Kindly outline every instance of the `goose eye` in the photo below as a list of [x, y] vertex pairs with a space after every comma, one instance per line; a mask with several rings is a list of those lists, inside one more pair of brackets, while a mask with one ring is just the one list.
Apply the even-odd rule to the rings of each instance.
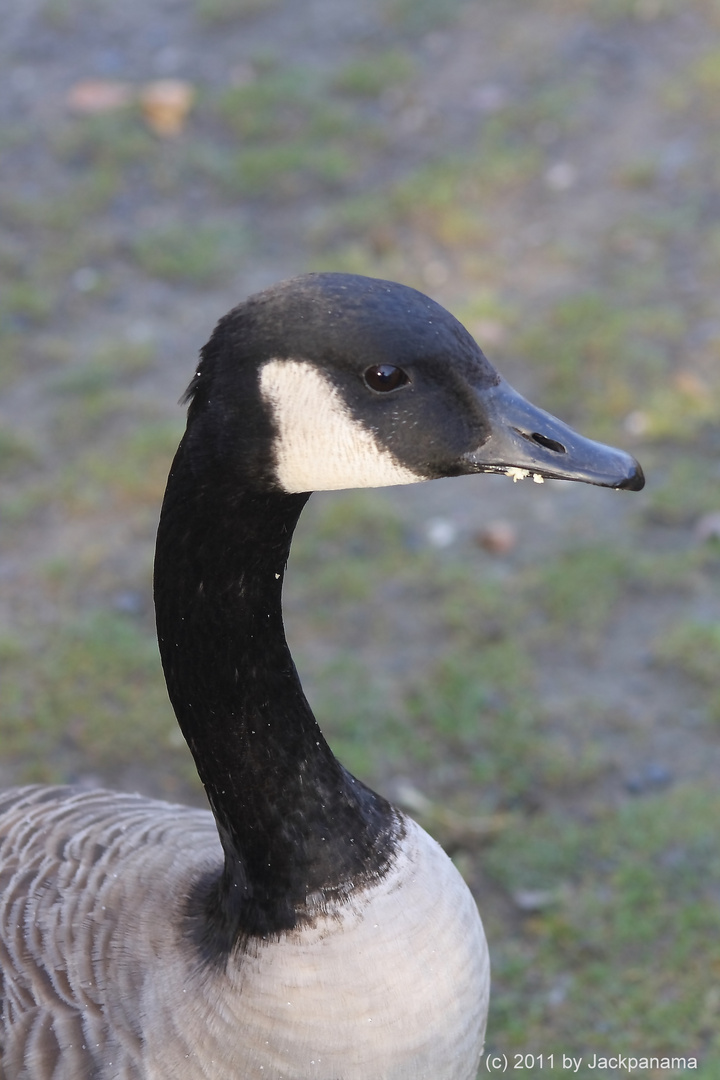
[[364, 379], [368, 387], [378, 392], [387, 392], [395, 390], [409, 382], [409, 377], [401, 368], [387, 364], [380, 364], [367, 369], [364, 374]]

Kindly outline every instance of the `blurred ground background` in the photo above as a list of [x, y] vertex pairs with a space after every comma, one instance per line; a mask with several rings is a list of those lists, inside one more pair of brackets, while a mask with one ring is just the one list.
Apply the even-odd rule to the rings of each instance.
[[[557, 1075], [534, 1054], [698, 1055], [705, 1080], [720, 1076], [720, 518], [720, 2], [707, 0], [199, 0], [15, 0], [3, 14], [0, 52], [0, 780], [99, 782], [180, 800], [203, 801], [166, 700], [154, 639], [149, 581], [154, 534], [165, 477], [184, 419], [177, 403], [216, 318], [245, 295], [277, 279], [310, 269], [343, 269], [398, 279], [429, 292], [462, 319], [517, 388], [587, 433], [633, 450], [646, 468], [648, 488], [637, 496], [550, 482], [541, 487], [492, 477], [313, 499], [299, 530], [288, 583], [288, 631], [309, 695], [338, 754], [360, 776], [409, 807], [449, 850], [478, 895], [495, 970], [488, 1049], [525, 1055], [525, 1077]], [[147, 104], [147, 84], [170, 77], [195, 94], [176, 135], [161, 134]], [[578, 1076], [625, 1075], [582, 1067]]]

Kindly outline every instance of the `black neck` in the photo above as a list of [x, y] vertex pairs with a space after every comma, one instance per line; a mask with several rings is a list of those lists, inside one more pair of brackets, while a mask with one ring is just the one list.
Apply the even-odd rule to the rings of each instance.
[[155, 572], [155, 597], [159, 644], [169, 695], [215, 815], [225, 855], [225, 872], [212, 891], [212, 903], [228, 934], [263, 933], [295, 925], [311, 894], [321, 890], [342, 892], [384, 869], [392, 852], [397, 824], [388, 804], [348, 774], [332, 754], [307, 703], [285, 639], [281, 608], [282, 583], [295, 525], [309, 495], [237, 490], [237, 480], [210, 466], [200, 476], [183, 443], [173, 464], [159, 526]]

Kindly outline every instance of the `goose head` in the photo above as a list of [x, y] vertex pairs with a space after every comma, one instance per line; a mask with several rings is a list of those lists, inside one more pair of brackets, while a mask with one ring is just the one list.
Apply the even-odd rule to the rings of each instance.
[[259, 293], [231, 311], [219, 322], [190, 387], [190, 432], [207, 453], [214, 446], [224, 462], [233, 462], [247, 485], [292, 493], [359, 487], [378, 487], [482, 472], [577, 481], [612, 488], [639, 490], [645, 485], [641, 468], [629, 454], [585, 438], [555, 417], [527, 401], [497, 373], [467, 330], [442, 306], [412, 288], [392, 282], [339, 273], [319, 273], [296, 278]]

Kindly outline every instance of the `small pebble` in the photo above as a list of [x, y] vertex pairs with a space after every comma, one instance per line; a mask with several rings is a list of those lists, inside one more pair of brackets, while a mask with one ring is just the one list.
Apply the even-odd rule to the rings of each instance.
[[497, 112], [507, 105], [509, 98], [507, 91], [500, 84], [490, 83], [479, 85], [469, 92], [468, 102], [473, 109], [481, 113], [490, 114]]
[[75, 289], [80, 292], [85, 293], [93, 291], [98, 285], [100, 276], [97, 270], [91, 267], [81, 267], [72, 275], [72, 283]]
[[512, 892], [512, 898], [515, 905], [519, 910], [525, 913], [536, 913], [556, 904], [559, 899], [559, 889], [519, 889]]
[[576, 184], [578, 177], [576, 168], [571, 163], [564, 161], [560, 161], [551, 166], [545, 174], [544, 178], [546, 186], [553, 191], [560, 192], [568, 190]]
[[440, 549], [448, 547], [457, 540], [457, 528], [455, 524], [448, 519], [442, 518], [435, 518], [430, 520], [426, 523], [425, 530], [426, 535], [429, 542], [432, 546]]
[[490, 523], [476, 534], [477, 543], [486, 550], [495, 554], [506, 554], [515, 548], [518, 539], [517, 531], [513, 525], [503, 520], [498, 520]]
[[140, 592], [128, 589], [117, 592], [112, 599], [112, 605], [115, 610], [120, 613], [135, 616], [141, 614], [144, 606], [143, 602], [143, 598]]
[[181, 134], [195, 97], [195, 89], [189, 82], [177, 79], [161, 79], [146, 84], [140, 94], [140, 104], [146, 123], [155, 134], [163, 138], [171, 138]]
[[650, 426], [650, 421], [648, 415], [641, 410], [635, 410], [626, 417], [624, 423], [624, 427], [628, 434], [638, 437], [645, 435], [648, 431]]
[[73, 112], [88, 115], [105, 113], [114, 111], [125, 106], [132, 100], [133, 88], [129, 83], [117, 80], [101, 79], [90, 79], [75, 83], [68, 91], [65, 99], [68, 109]]
[[428, 815], [432, 809], [432, 801], [409, 780], [399, 777], [392, 784], [394, 800], [401, 806], [409, 812], [420, 815]]
[[698, 542], [703, 543], [713, 540], [720, 540], [720, 511], [716, 511], [702, 516], [696, 523], [693, 531]]
[[641, 772], [632, 775], [625, 780], [625, 787], [630, 794], [641, 794], [666, 787], [673, 781], [672, 773], [665, 766], [655, 763], [647, 765]]

